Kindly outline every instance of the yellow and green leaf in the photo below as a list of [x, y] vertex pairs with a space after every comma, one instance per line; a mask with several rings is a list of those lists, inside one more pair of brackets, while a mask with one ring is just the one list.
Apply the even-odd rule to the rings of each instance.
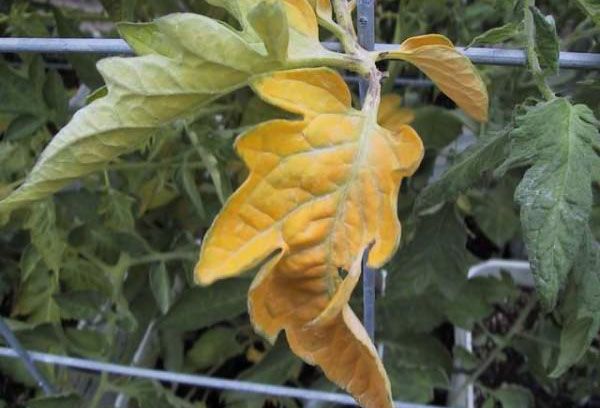
[[[237, 16], [245, 30], [240, 32], [208, 17], [188, 13], [174, 14], [160, 18], [149, 24], [124, 24], [120, 26], [121, 33], [139, 56], [132, 58], [112, 57], [98, 62], [98, 69], [106, 84], [106, 94], [96, 99], [74, 116], [70, 123], [61, 130], [47, 147], [23, 184], [7, 198], [0, 202], [0, 215], [6, 216], [14, 209], [48, 196], [73, 180], [98, 170], [116, 157], [141, 147], [164, 126], [178, 120], [192, 119], [201, 108], [222, 96], [246, 85], [256, 76], [284, 69], [328, 64], [342, 66], [349, 62], [346, 56], [325, 50], [319, 43], [317, 21], [313, 9], [306, 0], [264, 1], [247, 1], [242, 2], [218, 1]], [[278, 19], [277, 28], [267, 27], [266, 20], [256, 17], [258, 7], [258, 14], [267, 13], [274, 18], [285, 13], [285, 18]], [[287, 54], [283, 48], [286, 44], [286, 30], [288, 31]], [[275, 31], [280, 35], [277, 39], [270, 37]]]

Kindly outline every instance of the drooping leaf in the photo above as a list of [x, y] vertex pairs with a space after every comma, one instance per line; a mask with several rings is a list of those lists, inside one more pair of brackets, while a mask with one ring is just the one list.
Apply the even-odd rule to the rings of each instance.
[[510, 156], [499, 171], [518, 166], [530, 166], [514, 195], [521, 208], [521, 222], [537, 289], [542, 301], [547, 308], [554, 308], [559, 292], [564, 286], [568, 275], [576, 260], [586, 236], [592, 205], [592, 180], [598, 177], [593, 173], [600, 163], [600, 137], [596, 128], [597, 122], [592, 112], [585, 105], [573, 105], [566, 99], [558, 98], [552, 101], [541, 103], [516, 119], [516, 127], [510, 134]]
[[477, 71], [468, 58], [461, 54], [445, 36], [432, 34], [423, 36], [411, 37], [401, 44], [397, 50], [377, 53], [377, 59], [399, 59], [412, 63], [423, 72], [449, 97], [468, 114], [478, 121], [485, 122], [488, 117], [488, 97], [486, 87]]
[[510, 40], [514, 38], [521, 33], [522, 28], [520, 23], [510, 22], [499, 27], [495, 27], [477, 36], [469, 43], [468, 47], [473, 47], [478, 45], [489, 44], [498, 44]]
[[559, 44], [559, 40], [556, 28], [556, 24], [552, 16], [546, 16], [536, 7], [531, 7], [530, 9], [532, 13], [535, 27], [535, 50], [539, 59], [541, 67], [550, 74], [557, 74], [559, 66], [558, 64], [560, 51]]
[[[47, 147], [23, 184], [8, 197], [0, 202], [0, 214], [5, 216], [14, 209], [53, 193], [75, 179], [100, 169], [114, 158], [143, 146], [162, 126], [180, 119], [193, 118], [200, 108], [222, 96], [248, 84], [254, 76], [278, 70], [323, 64], [347, 67], [348, 57], [324, 49], [319, 42], [316, 18], [313, 10], [306, 0], [284, 2], [289, 32], [289, 44], [285, 61], [281, 61], [268, 54], [266, 46], [248, 21], [248, 15], [256, 5], [256, 1], [243, 1], [236, 5], [229, 2], [218, 2], [227, 6], [239, 20], [244, 29], [240, 32], [205, 16], [184, 13], [165, 16], [149, 24], [127, 24], [119, 26], [121, 33], [140, 57], [131, 58], [113, 57], [98, 62], [98, 69], [106, 83], [107, 94], [96, 99], [76, 114], [68, 125], [58, 133]], [[13, 72], [2, 64], [0, 69], [15, 80], [19, 87], [31, 87], [30, 83]], [[23, 111], [33, 113], [39, 111], [26, 96], [22, 107]], [[7, 89], [16, 95], [17, 100], [24, 98], [22, 90], [11, 84]], [[267, 2], [263, 7], [279, 8], [278, 2]], [[7, 108], [15, 111], [14, 104]]]
[[502, 163], [506, 155], [505, 148], [508, 138], [508, 132], [491, 133], [484, 136], [456, 158], [455, 162], [445, 171], [443, 175], [425, 188], [418, 197], [415, 207], [417, 212], [422, 213], [430, 211], [445, 202], [456, 198], [458, 194], [474, 184], [484, 174], [493, 170]]
[[[346, 303], [359, 274], [352, 267], [372, 240], [376, 243], [369, 255], [369, 264], [375, 267], [386, 263], [398, 244], [400, 230], [396, 214], [396, 202], [401, 180], [415, 171], [423, 155], [423, 147], [416, 133], [406, 125], [393, 132], [376, 125], [377, 112], [352, 110], [349, 90], [338, 73], [325, 69], [305, 69], [272, 74], [256, 80], [253, 85], [256, 92], [268, 102], [303, 116], [303, 120], [273, 120], [260, 125], [240, 137], [236, 143], [237, 150], [251, 170], [249, 178], [227, 203], [205, 238], [195, 272], [196, 278], [202, 284], [237, 275], [271, 257], [262, 267], [250, 290], [249, 308], [254, 327], [272, 341], [284, 329], [293, 351], [307, 362], [320, 365], [330, 379], [349, 390], [364, 407], [389, 407], [391, 403], [388, 380], [374, 348], [359, 321]], [[353, 272], [343, 282], [338, 272], [340, 268]]]

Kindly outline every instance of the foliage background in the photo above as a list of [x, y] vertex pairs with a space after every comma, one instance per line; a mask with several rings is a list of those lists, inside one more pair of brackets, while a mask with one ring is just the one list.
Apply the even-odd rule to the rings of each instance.
[[[89, 176], [29, 210], [19, 212], [0, 233], [0, 311], [28, 349], [162, 369], [329, 390], [334, 390], [318, 371], [301, 363], [280, 341], [273, 348], [253, 332], [245, 313], [248, 278], [226, 281], [207, 288], [193, 287], [191, 273], [201, 238], [221, 206], [247, 173], [231, 149], [235, 136], [254, 124], [283, 115], [243, 89], [206, 109], [194, 124], [167, 127], [141, 151], [110, 164], [105, 171]], [[416, 82], [395, 86], [396, 78], [420, 80], [416, 71], [404, 64], [391, 63], [384, 90], [400, 94], [416, 116], [414, 124], [427, 146], [426, 158], [419, 172], [404, 185], [399, 207], [404, 227], [402, 248], [386, 268], [388, 275], [385, 296], [378, 301], [377, 340], [385, 344], [385, 361], [396, 399], [447, 404], [451, 374], [463, 370], [478, 386], [478, 405], [562, 407], [598, 405], [600, 357], [597, 338], [578, 364], [557, 379], [549, 376], [560, 353], [575, 343], [561, 344], [561, 312], [545, 313], [535, 302], [534, 294], [516, 287], [508, 278], [466, 280], [466, 270], [476, 262], [493, 257], [527, 259], [514, 193], [524, 171], [516, 168], [499, 177], [493, 172], [507, 155], [505, 134], [522, 107], [540, 96], [526, 68], [480, 67], [490, 91], [492, 121], [485, 127], [478, 127], [432, 87]], [[0, 64], [0, 196], [5, 195], [25, 176], [43, 147], [85, 100], [87, 91], [102, 86], [93, 55], [21, 55], [5, 55]], [[54, 367], [43, 369], [64, 395], [53, 399], [43, 398], [18, 362], [1, 359], [0, 407], [111, 406], [114, 394], [128, 395], [130, 407], [264, 406], [264, 397], [76, 373]], [[101, 2], [4, 0], [0, 5], [1, 36], [49, 37], [116, 36], [113, 20], [146, 21], [171, 12], [187, 10], [227, 20], [226, 13], [200, 0], [105, 0]], [[493, 27], [505, 27], [478, 41], [523, 46], [523, 37], [517, 32], [522, 16], [519, 0], [379, 0], [377, 12], [377, 42], [393, 42], [427, 32], [441, 32], [462, 46]], [[555, 18], [561, 50], [596, 52], [599, 29], [576, 1], [554, 0], [538, 2], [538, 8]], [[557, 93], [587, 104], [598, 117], [597, 72], [564, 70], [548, 79]], [[453, 326], [474, 330], [476, 350], [472, 355], [453, 345]], [[132, 359], [147, 331], [152, 339], [137, 362]], [[591, 229], [598, 238], [600, 221], [596, 195]], [[443, 188], [444, 199], [431, 210], [432, 188]], [[477, 141], [491, 147], [482, 152], [462, 151]], [[299, 401], [273, 400], [266, 403], [295, 408]], [[352, 306], [360, 313], [359, 292]]]

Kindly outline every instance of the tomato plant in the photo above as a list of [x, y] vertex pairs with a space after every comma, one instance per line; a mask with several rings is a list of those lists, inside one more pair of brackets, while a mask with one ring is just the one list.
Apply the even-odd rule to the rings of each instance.
[[[600, 290], [595, 210], [599, 144], [594, 72], [560, 70], [559, 49], [594, 52], [597, 12], [593, 2], [515, 1], [379, 1], [377, 11], [378, 41], [399, 44], [389, 51], [370, 52], [359, 47], [353, 25], [353, 1], [326, 0], [135, 2], [103, 1], [104, 10], [64, 4], [59, 7], [12, 1], [2, 6], [1, 29], [13, 36], [84, 36], [86, 30], [124, 37], [137, 57], [67, 56], [67, 64], [48, 55], [10, 55], [0, 65], [2, 188], [0, 207], [4, 262], [0, 283], [3, 314], [27, 348], [131, 364], [142, 354], [147, 366], [266, 382], [332, 389], [322, 375], [349, 392], [365, 407], [390, 407], [392, 399], [453, 404], [450, 379], [458, 361], [478, 386], [478, 400], [484, 405], [576, 403], [594, 398]], [[264, 405], [266, 399], [100, 376], [90, 397], [69, 380], [72, 373], [54, 366], [45, 372], [65, 395], [49, 399], [37, 396], [31, 381], [14, 361], [0, 360], [8, 404], [82, 403], [100, 406], [111, 392], [128, 396], [131, 406], [159, 406]], [[358, 308], [353, 296], [365, 252], [370, 266], [388, 270], [387, 295], [378, 301], [378, 337], [386, 347], [382, 360], [352, 310]], [[468, 267], [489, 256], [530, 259], [536, 294], [518, 288], [508, 277], [467, 280]], [[475, 67], [446, 37], [471, 46], [505, 44], [527, 50], [527, 67]], [[454, 346], [449, 339], [452, 325], [474, 331], [479, 342], [473, 354]], [[369, 86], [364, 104], [360, 104], [342, 74], [364, 77]], [[321, 42], [335, 39], [343, 50], [330, 51]], [[396, 80], [422, 85], [397, 88]], [[149, 333], [154, 342], [138, 346]]]

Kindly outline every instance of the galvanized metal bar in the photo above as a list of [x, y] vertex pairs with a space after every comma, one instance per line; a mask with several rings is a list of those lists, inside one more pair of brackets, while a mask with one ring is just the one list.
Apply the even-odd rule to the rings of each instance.
[[[217, 378], [201, 375], [184, 374], [137, 367], [133, 367], [84, 359], [37, 352], [28, 352], [32, 359], [44, 363], [58, 365], [70, 368], [104, 373], [121, 376], [127, 376], [215, 389], [227, 390], [266, 395], [278, 397], [296, 398], [302, 400], [315, 400], [346, 405], [356, 405], [354, 399], [348, 395], [344, 394], [258, 383]], [[401, 402], [394, 402], [395, 408], [442, 408], [430, 405], [424, 405]], [[0, 357], [17, 358], [21, 357], [16, 351], [9, 348], [0, 347]]]
[[39, 370], [26, 350], [22, 346], [20, 342], [16, 337], [10, 327], [5, 323], [4, 319], [0, 316], [0, 334], [5, 340], [8, 345], [14, 350], [14, 354], [20, 359], [31, 376], [42, 389], [46, 395], [52, 395], [56, 393], [56, 390]]
[[[367, 262], [369, 251], [368, 249], [363, 256], [362, 263], [363, 297], [363, 324], [371, 340], [374, 341], [375, 337], [375, 297], [376, 299], [375, 287], [377, 270], [369, 268]], [[357, 31], [359, 44], [365, 49], [369, 51], [373, 51], [375, 46], [375, 0], [357, 0]], [[359, 81], [359, 93], [361, 104], [364, 102], [368, 89], [368, 80], [361, 78]]]
[[[64, 38], [0, 38], [0, 53], [88, 53], [111, 54], [133, 54], [133, 51], [125, 41], [120, 39]], [[506, 66], [524, 66], [526, 62], [526, 56], [524, 50], [518, 49], [490, 48], [481, 48], [475, 47], [466, 49], [459, 47], [459, 49], [476, 64]], [[592, 53], [560, 52], [559, 65], [564, 69], [600, 69], [600, 54]], [[375, 44], [375, 51], [388, 51], [398, 48], [397, 44]], [[328, 42], [323, 45], [332, 50], [340, 50], [339, 43]]]

